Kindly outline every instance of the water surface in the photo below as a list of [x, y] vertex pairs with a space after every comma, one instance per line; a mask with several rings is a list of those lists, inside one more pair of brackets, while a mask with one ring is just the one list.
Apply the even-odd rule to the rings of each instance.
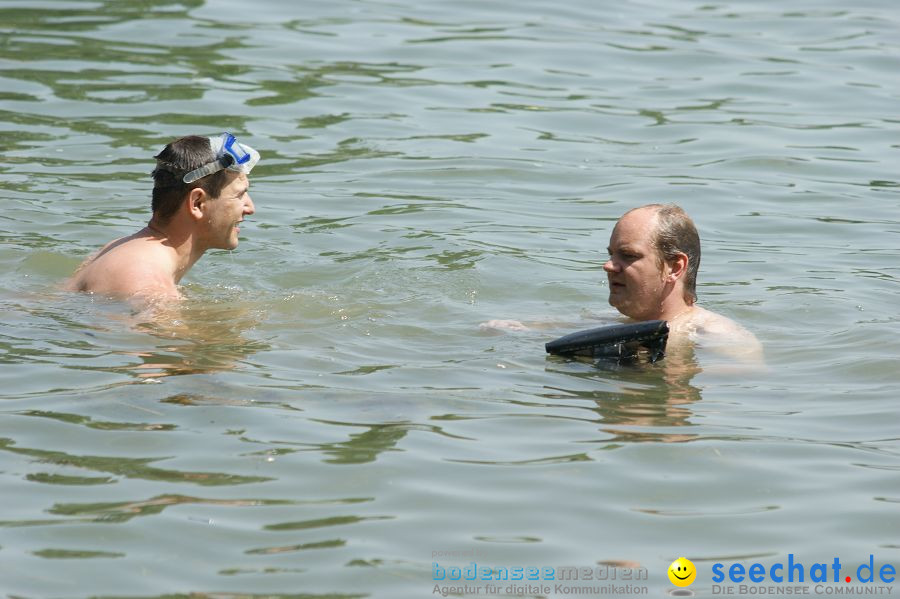
[[[319, 3], [148, 0], [143, 2], [9, 1], [0, 4], [0, 128], [4, 141], [0, 186], [5, 208], [0, 219], [2, 394], [0, 422], [0, 591], [8, 597], [431, 597], [433, 551], [474, 551], [479, 564], [494, 566], [630, 565], [648, 568], [648, 594], [661, 597], [672, 588], [663, 572], [676, 557], [686, 555], [700, 568], [694, 594], [709, 597], [711, 564], [725, 560], [772, 564], [792, 553], [807, 561], [898, 562], [898, 284], [899, 16], [893, 2], [588, 2], [419, 2], [362, 0]], [[728, 372], [700, 350], [678, 365], [614, 369], [544, 357], [544, 341], [613, 319], [601, 267], [611, 227], [623, 211], [651, 201], [678, 202], [695, 218], [704, 243], [699, 289], [702, 305], [740, 321], [764, 342], [769, 370], [752, 374]], [[185, 279], [188, 302], [167, 320], [147, 321], [115, 301], [58, 292], [56, 285], [99, 245], [141, 227], [149, 217], [151, 155], [179, 135], [227, 130], [261, 151], [251, 188], [258, 212], [244, 225], [238, 251], [209, 253]], [[556, 322], [547, 329], [507, 334], [481, 331], [477, 324], [495, 317]]]

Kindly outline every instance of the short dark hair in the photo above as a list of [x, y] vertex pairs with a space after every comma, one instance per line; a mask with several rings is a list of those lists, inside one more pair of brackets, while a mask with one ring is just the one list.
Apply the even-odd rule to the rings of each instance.
[[154, 180], [151, 207], [155, 217], [159, 218], [163, 223], [168, 222], [177, 211], [182, 201], [191, 190], [198, 188], [202, 189], [212, 198], [217, 198], [228, 181], [226, 171], [222, 170], [189, 184], [183, 182], [183, 175], [215, 160], [208, 137], [191, 135], [180, 138], [170, 143], [155, 157], [157, 164], [151, 174]]
[[684, 280], [684, 291], [688, 299], [697, 300], [696, 282], [701, 258], [701, 250], [699, 234], [693, 221], [681, 207], [675, 204], [651, 204], [645, 207], [654, 209], [657, 217], [653, 241], [661, 260], [672, 260], [682, 253], [688, 257], [687, 271]]

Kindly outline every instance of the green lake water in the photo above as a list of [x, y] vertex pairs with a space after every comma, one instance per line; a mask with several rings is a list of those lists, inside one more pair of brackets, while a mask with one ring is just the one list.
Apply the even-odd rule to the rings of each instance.
[[[665, 570], [680, 555], [697, 565], [694, 596], [714, 597], [713, 564], [806, 562], [900, 564], [900, 301], [900, 9], [894, 0], [554, 2], [359, 0], [313, 2], [2, 0], [0, 4], [0, 383], [0, 596], [7, 598], [419, 598], [435, 596], [434, 567], [645, 567], [647, 596], [676, 595]], [[648, 202], [678, 202], [694, 217], [703, 239], [700, 304], [741, 322], [765, 344], [767, 370], [736, 373], [699, 349], [683, 363], [617, 369], [545, 357], [543, 343], [560, 335], [615, 320], [602, 269], [611, 227], [623, 211]], [[103, 243], [141, 228], [149, 217], [152, 156], [176, 136], [231, 131], [263, 154], [251, 177], [256, 213], [243, 224], [237, 251], [208, 253], [183, 281], [187, 301], [178, 318], [147, 323], [119, 302], [58, 291], [58, 284]], [[495, 317], [552, 323], [546, 329], [505, 333], [478, 328]], [[567, 597], [526, 590], [524, 597]], [[634, 596], [614, 589], [596, 596]]]

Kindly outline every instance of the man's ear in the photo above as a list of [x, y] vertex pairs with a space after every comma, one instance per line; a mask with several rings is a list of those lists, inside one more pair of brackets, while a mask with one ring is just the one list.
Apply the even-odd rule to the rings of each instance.
[[686, 274], [689, 263], [689, 257], [684, 253], [679, 253], [673, 260], [667, 261], [667, 280], [673, 283]]
[[189, 193], [185, 201], [187, 203], [188, 211], [192, 218], [199, 221], [204, 218], [206, 210], [206, 202], [208, 198], [208, 194], [201, 188], [194, 188]]

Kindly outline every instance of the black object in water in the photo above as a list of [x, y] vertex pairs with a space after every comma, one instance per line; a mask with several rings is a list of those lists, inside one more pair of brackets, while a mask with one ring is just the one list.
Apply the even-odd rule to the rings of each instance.
[[648, 360], [654, 362], [664, 357], [669, 330], [667, 322], [662, 320], [654, 320], [631, 324], [611, 325], [573, 333], [544, 344], [547, 353], [564, 356], [614, 359], [618, 361], [628, 361], [633, 360], [646, 353]]

